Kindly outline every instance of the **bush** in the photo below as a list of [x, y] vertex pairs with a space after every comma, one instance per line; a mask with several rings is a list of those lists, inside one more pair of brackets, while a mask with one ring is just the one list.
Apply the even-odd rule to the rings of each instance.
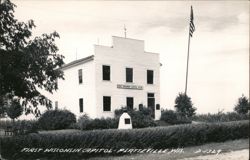
[[67, 110], [49, 110], [42, 114], [38, 121], [41, 128], [41, 129], [48, 130], [69, 129], [68, 128], [74, 123], [76, 123], [76, 116], [74, 114]]
[[[46, 157], [48, 159], [81, 159], [90, 156], [99, 156], [105, 153], [88, 153], [84, 152], [74, 153], [63, 153], [59, 152], [47, 153], [41, 152], [31, 153], [19, 152], [24, 148], [28, 147], [45, 149], [48, 148], [94, 148], [99, 149], [103, 148], [116, 150], [123, 148], [135, 148], [146, 149], [150, 148], [155, 149], [165, 149], [189, 146], [212, 142], [223, 142], [227, 140], [231, 140], [249, 137], [249, 121], [240, 121], [236, 122], [212, 123], [178, 125], [166, 127], [160, 127], [139, 129], [127, 130], [98, 130], [73, 133], [55, 134], [50, 133], [38, 134], [32, 134], [18, 137], [2, 138], [0, 146], [2, 150], [1, 154], [3, 158], [10, 159], [34, 159]], [[118, 154], [120, 153], [114, 152], [111, 154]]]
[[8, 125], [9, 126], [10, 126], [14, 123], [12, 121], [8, 120], [1, 120], [0, 123], [0, 129], [6, 129]]
[[189, 118], [185, 117], [180, 114], [175, 112], [176, 111], [170, 110], [163, 110], [161, 114], [161, 116], [160, 120], [165, 121], [166, 123], [174, 125], [175, 124], [182, 124], [191, 123], [191, 120]]
[[14, 134], [21, 135], [31, 133], [37, 133], [37, 132], [39, 128], [38, 122], [34, 120], [22, 120], [14, 122], [13, 127], [14, 131], [16, 131], [16, 133]]
[[235, 112], [219, 113], [221, 112], [214, 114], [203, 114], [197, 115], [193, 117], [192, 116], [192, 120], [196, 121], [207, 122], [227, 122], [231, 121], [248, 120], [249, 118], [249, 114], [239, 114]]
[[82, 130], [86, 130], [103, 129], [107, 129], [118, 128], [118, 122], [119, 120], [115, 118], [105, 118], [97, 119], [99, 118], [92, 119], [91, 120], [88, 116], [84, 115], [79, 118], [76, 126]]
[[36, 120], [19, 120], [14, 122], [9, 120], [4, 120], [6, 121], [0, 121], [0, 126], [1, 126], [0, 128], [2, 129], [6, 129], [8, 125], [9, 126], [13, 126], [12, 127], [16, 135], [19, 135], [31, 133], [36, 133], [39, 128], [38, 124]]
[[142, 107], [140, 107], [140, 110], [133, 110], [126, 107], [123, 107], [123, 108], [115, 110], [115, 117], [118, 119], [121, 115], [123, 113], [126, 111], [131, 117], [132, 123], [133, 128], [142, 128], [156, 126], [156, 124], [154, 120], [151, 116], [152, 112], [150, 108]]

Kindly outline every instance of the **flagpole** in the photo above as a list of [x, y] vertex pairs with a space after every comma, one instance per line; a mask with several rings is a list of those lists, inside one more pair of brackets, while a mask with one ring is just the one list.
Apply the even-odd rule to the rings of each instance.
[[187, 92], [188, 79], [188, 75], [189, 61], [189, 55], [190, 45], [190, 41], [191, 33], [192, 35], [195, 29], [193, 22], [193, 10], [191, 5], [191, 11], [190, 18], [189, 27], [188, 42], [188, 46], [187, 59], [186, 74], [185, 89], [185, 96]]
[[187, 92], [188, 75], [189, 61], [189, 56], [190, 42], [190, 24], [189, 26], [189, 32], [188, 36], [189, 34], [188, 41], [188, 46], [187, 59], [186, 73], [186, 77], [185, 88], [185, 96]]

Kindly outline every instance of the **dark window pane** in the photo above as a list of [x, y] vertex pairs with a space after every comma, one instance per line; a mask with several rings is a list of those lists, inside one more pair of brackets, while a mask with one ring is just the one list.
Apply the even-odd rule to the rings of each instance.
[[148, 93], [148, 97], [154, 97], [154, 93]]
[[83, 98], [81, 98], [79, 99], [79, 103], [80, 113], [84, 112], [83, 111]]
[[160, 110], [160, 104], [156, 104], [156, 110]]
[[153, 77], [154, 75], [153, 70], [147, 70], [147, 84], [153, 84]]
[[111, 111], [111, 97], [109, 96], [104, 96], [103, 99], [103, 111]]
[[127, 107], [131, 109], [133, 109], [134, 102], [133, 97], [127, 97]]
[[79, 83], [80, 85], [82, 82], [82, 69], [79, 69], [78, 71]]
[[130, 124], [130, 118], [125, 118], [125, 124]]
[[103, 65], [102, 70], [103, 68], [103, 80], [110, 80], [110, 66]]
[[133, 68], [126, 68], [126, 82], [133, 82]]
[[58, 101], [55, 101], [55, 109], [58, 109]]

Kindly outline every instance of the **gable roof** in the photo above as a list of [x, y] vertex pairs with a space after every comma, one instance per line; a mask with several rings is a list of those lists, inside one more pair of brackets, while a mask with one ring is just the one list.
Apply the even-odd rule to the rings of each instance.
[[78, 65], [83, 64], [90, 61], [94, 60], [94, 55], [92, 55], [90, 56], [76, 60], [66, 64], [61, 67], [62, 70], [65, 69], [73, 67]]

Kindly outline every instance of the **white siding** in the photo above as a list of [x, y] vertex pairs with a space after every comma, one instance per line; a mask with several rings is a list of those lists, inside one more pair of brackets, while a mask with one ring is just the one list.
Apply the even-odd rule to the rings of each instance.
[[[81, 62], [67, 67], [63, 69], [65, 76], [65, 80], [58, 80], [59, 89], [55, 94], [50, 96], [53, 101], [53, 105], [58, 100], [58, 107], [68, 109], [78, 116], [80, 115], [79, 102], [79, 98], [83, 98], [84, 104], [84, 113], [87, 113], [91, 118], [112, 117], [114, 116], [114, 110], [126, 105], [126, 97], [134, 97], [134, 107], [137, 108], [140, 103], [147, 107], [147, 93], [155, 93], [155, 104], [160, 104], [160, 75], [159, 68], [160, 70], [159, 54], [147, 52], [144, 51], [144, 41], [118, 37], [113, 37], [113, 46], [111, 47], [95, 45], [95, 52], [94, 59], [86, 62]], [[102, 80], [102, 65], [109, 65], [111, 70], [111, 81], [106, 81]], [[111, 112], [103, 111], [103, 96], [111, 96]], [[125, 89], [117, 88], [117, 84], [134, 85], [142, 86], [143, 90]], [[127, 83], [126, 81], [126, 68], [133, 68], [133, 83]], [[154, 84], [147, 84], [147, 70], [154, 70]], [[79, 85], [78, 76], [78, 69], [82, 69], [83, 83]]]
[[[59, 108], [63, 108], [68, 109], [78, 116], [80, 115], [79, 100], [81, 98], [83, 98], [83, 109], [84, 113], [86, 113], [91, 117], [95, 117], [95, 97], [95, 88], [94, 81], [95, 77], [94, 72], [95, 69], [93, 60], [82, 64], [78, 65], [64, 70], [64, 74], [65, 80], [60, 80], [58, 81], [58, 85], [59, 89], [55, 95], [54, 101], [58, 101], [58, 104]], [[82, 74], [83, 80], [82, 84], [79, 84], [78, 75], [78, 70], [82, 68]]]
[[[147, 107], [147, 93], [150, 92], [155, 93], [155, 104], [160, 103], [160, 92], [159, 67], [160, 69], [159, 55], [155, 53], [144, 52], [144, 42], [139, 40], [128, 39], [117, 37], [113, 37], [113, 47], [109, 47], [96, 45], [95, 47], [96, 79], [95, 78], [96, 84], [97, 113], [98, 117], [109, 117], [114, 115], [114, 110], [126, 105], [126, 97], [134, 97], [134, 107], [138, 108], [138, 105], [141, 103]], [[102, 81], [102, 65], [110, 65], [111, 69], [111, 81]], [[111, 96], [111, 112], [104, 112], [103, 110], [102, 97], [104, 96]], [[143, 86], [143, 90], [121, 89], [117, 88], [117, 84], [130, 84]], [[133, 68], [133, 83], [126, 83], [126, 74], [125, 69], [126, 67]], [[154, 70], [154, 84], [147, 84], [147, 70]]]

